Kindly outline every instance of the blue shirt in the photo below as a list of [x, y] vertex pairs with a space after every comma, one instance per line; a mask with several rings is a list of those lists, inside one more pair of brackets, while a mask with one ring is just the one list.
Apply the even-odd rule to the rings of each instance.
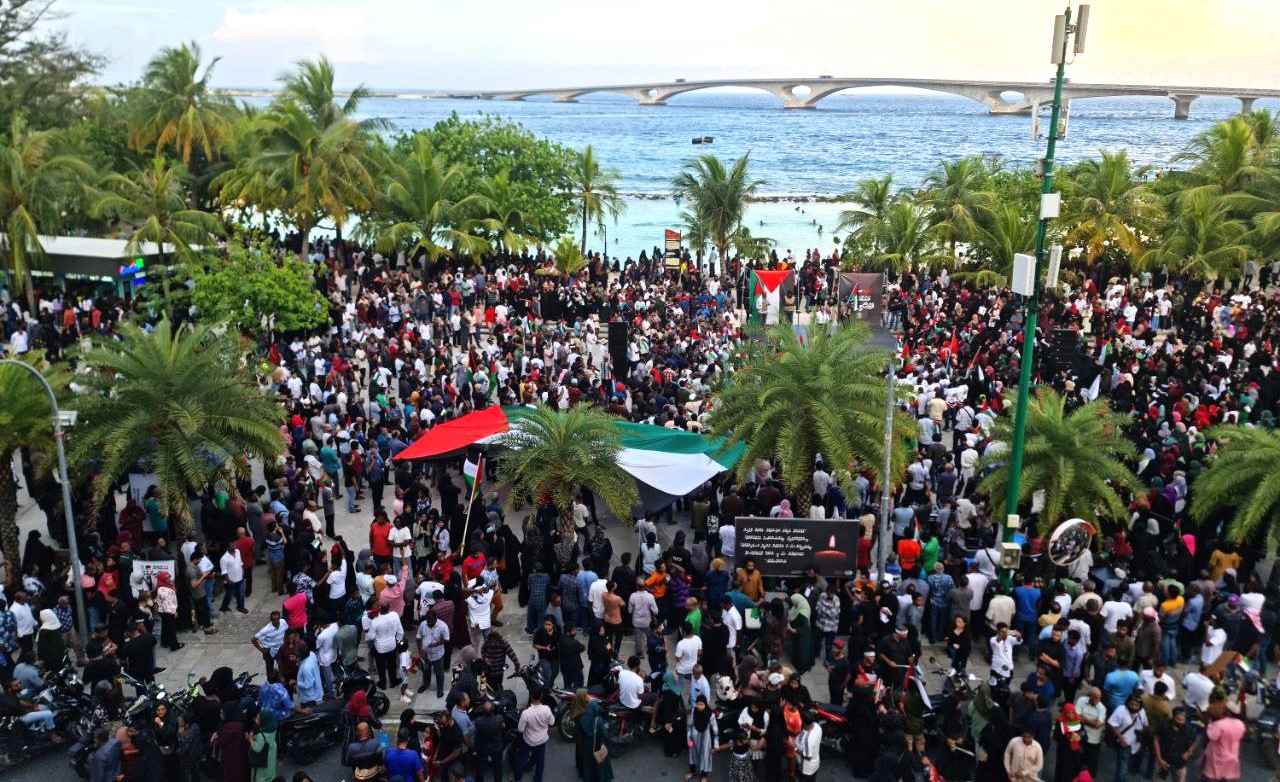
[[417, 779], [419, 774], [425, 771], [420, 755], [412, 749], [401, 749], [393, 747], [386, 750], [384, 757], [384, 762], [387, 779], [393, 779], [397, 776], [407, 781]]
[[1037, 605], [1041, 595], [1040, 589], [1028, 586], [1020, 586], [1015, 588], [1013, 593], [1016, 609], [1015, 618], [1021, 621], [1031, 621], [1037, 619]]
[[1104, 680], [1103, 689], [1107, 695], [1109, 710], [1113, 712], [1117, 709], [1124, 707], [1130, 695], [1138, 688], [1140, 681], [1138, 674], [1132, 670], [1124, 669], [1118, 669], [1108, 673]]
[[277, 683], [269, 683], [261, 686], [258, 698], [259, 705], [261, 709], [272, 713], [276, 716], [278, 721], [283, 721], [292, 712], [293, 704], [291, 699], [283, 684]]
[[589, 603], [589, 591], [592, 584], [600, 578], [593, 571], [589, 570], [579, 571], [576, 577], [576, 582], [578, 590], [579, 604], [586, 607]]
[[1204, 606], [1204, 596], [1201, 594], [1196, 594], [1187, 600], [1184, 606], [1181, 619], [1182, 626], [1190, 631], [1196, 631], [1200, 624]]
[[313, 651], [300, 663], [297, 675], [297, 696], [300, 703], [321, 702], [324, 698], [324, 686], [320, 675], [318, 659]]

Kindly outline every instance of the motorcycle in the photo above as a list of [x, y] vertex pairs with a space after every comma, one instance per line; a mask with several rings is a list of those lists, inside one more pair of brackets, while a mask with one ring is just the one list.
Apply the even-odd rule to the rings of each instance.
[[[570, 717], [569, 710], [576, 693], [573, 690], [552, 687], [548, 693], [548, 699], [554, 699], [556, 704], [547, 703], [551, 707], [556, 719], [557, 731], [563, 741], [573, 741], [576, 733], [576, 722]], [[616, 669], [612, 669], [601, 684], [586, 688], [589, 699], [599, 701], [605, 709], [616, 702], [618, 695]]]
[[368, 672], [356, 664], [347, 666], [339, 662], [333, 666], [334, 684], [335, 688], [341, 695], [341, 702], [346, 703], [357, 690], [365, 691], [368, 703], [373, 714], [378, 717], [385, 715], [390, 707], [390, 700], [377, 686], [376, 682]]
[[344, 743], [348, 727], [343, 700], [329, 699], [312, 706], [306, 714], [296, 713], [286, 718], [279, 726], [279, 745], [283, 753], [298, 765], [305, 765], [336, 745]]

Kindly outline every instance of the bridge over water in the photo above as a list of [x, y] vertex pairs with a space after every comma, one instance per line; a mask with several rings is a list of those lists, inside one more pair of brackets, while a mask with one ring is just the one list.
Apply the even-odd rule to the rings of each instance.
[[[614, 85], [513, 90], [453, 92], [373, 92], [372, 97], [409, 99], [442, 98], [498, 100], [522, 100], [532, 97], [549, 97], [558, 102], [571, 103], [588, 94], [613, 93], [627, 96], [646, 106], [662, 106], [673, 96], [705, 89], [735, 87], [763, 90], [777, 97], [786, 109], [813, 109], [826, 97], [848, 89], [872, 87], [908, 87], [959, 95], [984, 104], [992, 114], [1029, 114], [1052, 100], [1053, 82], [1013, 82], [879, 77], [841, 78], [822, 76], [815, 78], [697, 80]], [[1280, 98], [1280, 89], [1262, 89], [1254, 87], [1224, 87], [1069, 83], [1064, 86], [1064, 98], [1070, 100], [1103, 97], [1146, 96], [1166, 97], [1174, 102], [1174, 118], [1187, 119], [1193, 101], [1200, 97], [1228, 97], [1240, 100], [1242, 111], [1249, 111], [1256, 99]], [[275, 97], [275, 91], [223, 90], [224, 94], [243, 97]]]
[[[776, 96], [787, 109], [813, 109], [823, 99], [844, 90], [869, 87], [909, 87], [959, 95], [984, 104], [992, 114], [1026, 114], [1052, 101], [1053, 82], [1012, 82], [918, 79], [821, 77], [812, 78], [682, 81], [612, 86], [459, 93], [450, 96], [502, 100], [520, 100], [535, 96], [549, 96], [560, 102], [572, 102], [587, 94], [609, 92], [633, 97], [642, 105], [663, 105], [675, 95], [709, 88], [738, 87], [759, 89]], [[1209, 87], [1069, 83], [1064, 86], [1064, 98], [1071, 100], [1087, 98], [1133, 96], [1160, 96], [1174, 101], [1174, 118], [1185, 119], [1195, 98], [1208, 96], [1237, 98], [1241, 101], [1242, 111], [1250, 110], [1254, 101], [1263, 98], [1280, 98], [1280, 89]]]

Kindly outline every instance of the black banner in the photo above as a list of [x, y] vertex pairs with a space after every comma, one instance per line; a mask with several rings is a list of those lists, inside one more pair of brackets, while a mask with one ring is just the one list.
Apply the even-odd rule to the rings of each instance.
[[839, 284], [839, 295], [843, 313], [865, 321], [873, 327], [879, 326], [881, 298], [883, 289], [883, 273], [841, 273]]
[[851, 577], [855, 574], [857, 559], [858, 522], [849, 520], [828, 520], [746, 517], [738, 517], [736, 521], [735, 561], [739, 568], [749, 556], [754, 559], [758, 570], [765, 576], [789, 576], [801, 574], [812, 565], [825, 577]]

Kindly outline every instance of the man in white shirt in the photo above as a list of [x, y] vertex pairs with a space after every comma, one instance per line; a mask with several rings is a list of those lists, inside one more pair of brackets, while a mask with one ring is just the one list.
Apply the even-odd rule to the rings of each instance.
[[603, 623], [604, 615], [604, 604], [603, 599], [608, 590], [607, 587], [608, 583], [606, 579], [602, 578], [598, 578], [588, 587], [588, 599], [595, 621], [594, 628], [598, 628]]
[[644, 679], [640, 674], [640, 660], [638, 656], [633, 655], [627, 659], [627, 667], [618, 673], [618, 691], [620, 704], [629, 709], [639, 709], [644, 703], [644, 697], [647, 693]]
[[336, 661], [337, 655], [335, 643], [338, 627], [337, 623], [328, 619], [322, 619], [321, 629], [316, 634], [316, 653], [322, 681], [327, 696], [333, 696], [333, 674], [332, 667]]
[[435, 612], [426, 612], [424, 620], [418, 626], [417, 633], [423, 676], [423, 680], [417, 692], [424, 693], [429, 687], [434, 672], [437, 698], [443, 697], [444, 677], [444, 659], [446, 647], [451, 638], [448, 625], [440, 620]]
[[397, 517], [394, 525], [388, 534], [388, 542], [391, 547], [393, 572], [400, 572], [401, 562], [412, 557], [412, 533], [401, 517]]
[[[15, 620], [17, 637], [24, 650], [31, 650], [38, 624], [28, 601], [28, 593], [24, 590], [19, 590], [14, 593], [12, 604], [9, 609]], [[18, 650], [9, 650], [10, 659], [16, 659]]]
[[996, 635], [990, 639], [992, 654], [991, 671], [1007, 678], [1012, 675], [1014, 668], [1014, 655], [1016, 647], [1022, 643], [1021, 634], [1015, 630], [1011, 631], [1005, 623], [1000, 623], [996, 629]]
[[347, 563], [344, 557], [340, 561], [340, 568], [329, 572], [325, 580], [328, 585], [328, 596], [331, 609], [335, 614], [340, 608], [346, 596]]
[[1158, 663], [1151, 669], [1144, 669], [1139, 672], [1140, 686], [1143, 692], [1147, 694], [1154, 694], [1156, 682], [1164, 682], [1167, 688], [1167, 695], [1171, 701], [1176, 700], [1176, 685], [1173, 676], [1167, 673], [1164, 665]]
[[381, 689], [387, 689], [389, 679], [393, 688], [400, 685], [396, 656], [397, 646], [403, 638], [403, 629], [400, 616], [390, 610], [390, 606], [384, 603], [379, 608], [379, 615], [369, 622], [368, 641], [373, 648]]
[[683, 638], [676, 644], [675, 655], [675, 671], [680, 678], [685, 702], [689, 701], [689, 695], [694, 666], [698, 663], [702, 652], [702, 640], [694, 634], [691, 626], [686, 622], [683, 627]]
[[738, 636], [744, 626], [742, 616], [730, 598], [724, 596], [721, 600], [721, 621], [728, 634], [728, 640], [727, 647], [735, 662], [737, 658], [736, 652]]
[[735, 556], [736, 546], [736, 530], [733, 524], [722, 524], [719, 528], [718, 532], [720, 543], [721, 556], [727, 559], [731, 559]]
[[420, 583], [416, 589], [418, 612], [419, 619], [425, 618], [435, 604], [437, 592], [443, 595], [444, 585], [436, 581], [428, 579]]
[[219, 563], [225, 585], [224, 596], [220, 611], [224, 613], [230, 611], [230, 604], [233, 594], [235, 597], [238, 611], [243, 614], [248, 613], [244, 603], [245, 597], [244, 568], [238, 551], [230, 546], [220, 559]]
[[520, 782], [523, 770], [527, 766], [531, 753], [534, 761], [534, 782], [543, 782], [546, 748], [549, 738], [549, 731], [556, 719], [550, 708], [541, 703], [541, 693], [535, 689], [529, 696], [529, 705], [520, 715], [518, 726], [522, 739], [517, 746], [514, 781]]
[[1201, 664], [1198, 671], [1189, 671], [1184, 677], [1183, 683], [1185, 688], [1183, 703], [1202, 712], [1208, 708], [1211, 695], [1216, 683], [1205, 674], [1206, 664]]
[[1101, 615], [1104, 620], [1104, 628], [1108, 636], [1115, 634], [1119, 623], [1131, 619], [1133, 615], [1133, 609], [1131, 605], [1113, 594], [1112, 598], [1104, 603], [1101, 610]]
[[268, 677], [275, 668], [275, 659], [282, 645], [287, 628], [281, 619], [281, 612], [273, 611], [270, 615], [270, 621], [259, 630], [251, 640], [252, 646], [261, 653]]
[[470, 635], [470, 644], [478, 654], [484, 639], [488, 634], [491, 628], [491, 605], [493, 598], [492, 590], [484, 583], [483, 579], [477, 578], [473, 582], [466, 598], [468, 617], [467, 621]]
[[1201, 648], [1200, 658], [1203, 665], [1212, 665], [1222, 653], [1227, 640], [1227, 635], [1224, 629], [1217, 626], [1216, 620], [1210, 615], [1206, 615], [1205, 619], [1206, 629], [1205, 638]]

